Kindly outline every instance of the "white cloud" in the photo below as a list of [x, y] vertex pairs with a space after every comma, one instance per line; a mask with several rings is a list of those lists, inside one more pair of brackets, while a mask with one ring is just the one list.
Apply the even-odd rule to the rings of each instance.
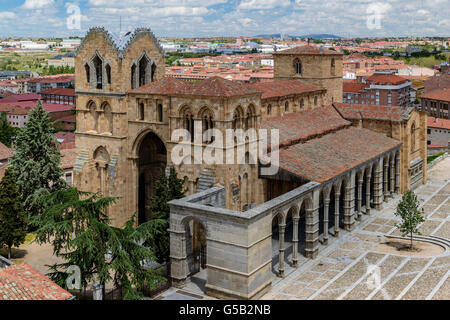
[[291, 4], [289, 0], [242, 0], [238, 7], [239, 9], [248, 10], [259, 10], [272, 9], [278, 7], [286, 7], [290, 5]]
[[22, 8], [27, 9], [39, 9], [46, 8], [49, 6], [55, 5], [54, 4], [54, 0], [26, 0], [22, 7]]
[[0, 14], [0, 19], [12, 19], [16, 18], [16, 14], [14, 12], [6, 11], [1, 11]]

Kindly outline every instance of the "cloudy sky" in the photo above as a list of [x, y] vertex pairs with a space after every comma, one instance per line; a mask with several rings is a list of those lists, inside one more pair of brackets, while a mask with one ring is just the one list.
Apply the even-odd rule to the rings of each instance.
[[250, 36], [260, 34], [282, 33], [292, 35], [327, 33], [342, 36], [422, 36], [426, 35], [439, 36], [450, 36], [450, 0], [69, 0], [0, 0], [0, 37], [9, 36], [58, 36], [83, 35], [90, 26], [104, 26], [114, 32], [118, 32], [122, 21], [122, 31], [127, 31], [138, 26], [150, 27], [158, 37], [171, 36], [189, 37], [196, 36], [219, 35], [227, 36], [242, 35]]

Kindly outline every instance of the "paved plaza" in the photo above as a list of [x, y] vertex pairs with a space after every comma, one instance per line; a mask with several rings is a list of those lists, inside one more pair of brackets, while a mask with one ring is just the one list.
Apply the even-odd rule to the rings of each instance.
[[[380, 243], [386, 241], [385, 235], [400, 236], [395, 224], [399, 221], [394, 215], [395, 208], [400, 199], [399, 195], [385, 204], [382, 211], [373, 210], [371, 216], [364, 216], [352, 232], [341, 232], [340, 238], [332, 238], [329, 245], [320, 247], [318, 258], [304, 263], [297, 269], [293, 269], [284, 279], [274, 278], [273, 289], [262, 299], [280, 299], [284, 300], [299, 299], [369, 299], [450, 299], [450, 251], [443, 249], [433, 256], [413, 256], [394, 250], [387, 252], [380, 250]], [[450, 158], [446, 158], [429, 171], [429, 182], [415, 191], [422, 203], [427, 219], [419, 228], [423, 236], [434, 236], [450, 239]]]

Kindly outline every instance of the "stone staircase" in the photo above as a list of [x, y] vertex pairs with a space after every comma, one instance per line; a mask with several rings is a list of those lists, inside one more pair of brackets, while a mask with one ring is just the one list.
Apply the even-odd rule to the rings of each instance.
[[197, 190], [197, 192], [205, 191], [213, 186], [215, 181], [215, 172], [213, 169], [207, 168], [203, 169], [200, 175]]

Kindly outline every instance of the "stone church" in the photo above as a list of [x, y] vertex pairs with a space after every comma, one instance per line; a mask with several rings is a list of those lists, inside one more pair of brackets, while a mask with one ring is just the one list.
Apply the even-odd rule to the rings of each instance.
[[[272, 81], [246, 84], [215, 77], [192, 83], [164, 76], [165, 64], [164, 53], [150, 29], [138, 29], [126, 36], [118, 37], [101, 28], [94, 28], [89, 31], [78, 49], [75, 60], [77, 107], [76, 147], [79, 154], [74, 169], [74, 184], [82, 190], [118, 197], [118, 202], [107, 210], [115, 225], [122, 226], [134, 213], [138, 213], [138, 224], [153, 219], [148, 209], [154, 187], [164, 166], [174, 166], [188, 191], [187, 198], [171, 202], [170, 232], [171, 258], [171, 275], [175, 283], [181, 284], [193, 274], [205, 268], [207, 273], [206, 292], [212, 296], [242, 299], [256, 299], [270, 289], [273, 275], [284, 277], [286, 266], [296, 267], [304, 259], [316, 257], [320, 246], [327, 244], [330, 236], [339, 237], [339, 229], [352, 230], [364, 215], [374, 214], [394, 194], [404, 192], [426, 182], [426, 113], [408, 108], [371, 105], [348, 105], [342, 103], [342, 54], [331, 49], [307, 46], [293, 48], [274, 54], [275, 73]], [[172, 151], [180, 142], [171, 138], [175, 129], [184, 129], [192, 135], [198, 126], [206, 133], [203, 140], [183, 141], [188, 148], [206, 149], [216, 139], [205, 130], [216, 129], [224, 134], [229, 129], [266, 129], [279, 131], [279, 161], [276, 175], [264, 173], [259, 156], [250, 150], [258, 137], [248, 136], [243, 140], [235, 140], [223, 149], [244, 150], [244, 161], [224, 164], [197, 163], [189, 156], [177, 165], [172, 162]]]

